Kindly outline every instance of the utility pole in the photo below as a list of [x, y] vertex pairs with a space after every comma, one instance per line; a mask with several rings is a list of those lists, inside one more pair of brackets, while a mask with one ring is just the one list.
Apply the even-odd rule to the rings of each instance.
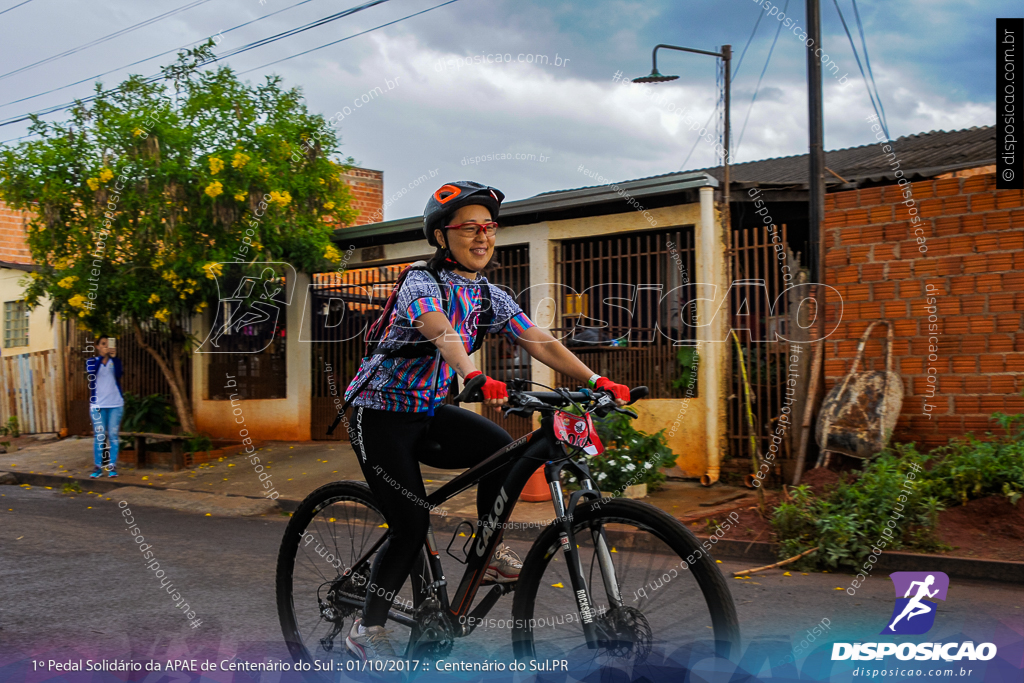
[[[809, 213], [810, 263], [814, 282], [824, 284], [825, 276], [824, 258], [825, 254], [825, 243], [823, 231], [825, 183], [825, 169], [823, 143], [823, 119], [821, 62], [817, 54], [821, 54], [820, 0], [806, 0], [806, 19], [808, 23], [808, 35], [814, 41], [807, 49], [809, 146]], [[820, 339], [824, 334], [824, 315], [819, 312], [817, 318]]]

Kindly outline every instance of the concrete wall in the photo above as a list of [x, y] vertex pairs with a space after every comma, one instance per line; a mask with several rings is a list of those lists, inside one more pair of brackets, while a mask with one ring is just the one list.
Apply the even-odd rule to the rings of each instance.
[[[28, 345], [2, 349], [2, 357], [55, 349], [59, 348], [58, 341], [58, 325], [51, 325], [49, 310], [50, 304], [49, 299], [43, 298], [39, 306], [29, 312]], [[0, 268], [0, 303], [20, 300], [24, 298], [24, 287], [19, 284], [20, 280], [27, 279], [28, 273], [24, 271], [7, 268]], [[0, 324], [2, 324], [3, 308], [0, 304]], [[0, 331], [0, 346], [3, 341], [2, 329]]]
[[[723, 339], [728, 328], [728, 320], [722, 315], [709, 326], [700, 328], [700, 396], [687, 402], [680, 399], [650, 399], [637, 404], [637, 428], [649, 432], [667, 429], [669, 445], [678, 456], [676, 463], [687, 476], [698, 477], [707, 474], [718, 479], [717, 463], [724, 452], [726, 437], [726, 377], [728, 347], [724, 343], [706, 341], [713, 338]], [[556, 257], [561, 240], [650, 230], [651, 226], [639, 212], [555, 221], [512, 227], [501, 233], [499, 246], [529, 244], [531, 320], [546, 329], [555, 325]], [[701, 190], [700, 203], [648, 210], [659, 228], [692, 225], [696, 227], [696, 273], [691, 275], [691, 281], [718, 285], [717, 289], [705, 295], [715, 297], [714, 301], [704, 302], [698, 310], [698, 322], [710, 321], [728, 289], [724, 238], [711, 187]], [[435, 251], [424, 239], [414, 242], [385, 245], [383, 261], [416, 260], [429, 257]], [[534, 359], [532, 373], [535, 381], [553, 385], [555, 372]], [[358, 257], [350, 263], [350, 267], [366, 266], [377, 262], [363, 262]]]
[[[311, 338], [311, 317], [303, 315], [306, 292], [311, 278], [301, 272], [294, 280], [287, 283], [287, 299], [290, 303], [285, 310], [287, 329], [287, 352], [286, 356], [287, 392], [285, 399], [258, 399], [235, 401], [234, 408], [228, 400], [215, 401], [207, 399], [209, 354], [196, 354], [193, 364], [193, 387], [194, 407], [198, 429], [217, 438], [238, 438], [240, 429], [247, 428], [251, 437], [263, 440], [311, 440], [311, 343], [298, 341]], [[192, 329], [201, 330], [200, 339], [208, 337], [211, 315], [194, 317]]]

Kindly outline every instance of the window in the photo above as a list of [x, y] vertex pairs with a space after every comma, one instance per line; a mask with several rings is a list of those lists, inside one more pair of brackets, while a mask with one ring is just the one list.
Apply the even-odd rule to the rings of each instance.
[[4, 309], [4, 348], [28, 346], [28, 311], [24, 301], [5, 302]]

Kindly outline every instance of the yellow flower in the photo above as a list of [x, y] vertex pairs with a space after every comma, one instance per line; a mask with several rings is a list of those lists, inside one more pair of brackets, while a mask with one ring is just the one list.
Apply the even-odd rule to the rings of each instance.
[[[86, 297], [80, 294], [73, 296], [68, 302], [72, 308], [81, 308], [86, 301]], [[81, 314], [84, 315], [84, 312]]]
[[237, 201], [243, 201], [247, 199], [247, 194], [243, 192], [241, 192], [234, 195], [233, 194], [233, 198]]
[[163, 308], [154, 315], [154, 317], [162, 322], [167, 322], [170, 316], [170, 312], [167, 308]]
[[99, 187], [99, 182], [98, 178], [89, 178], [86, 182], [91, 190], [96, 191]]
[[103, 168], [99, 175], [99, 180], [102, 182], [106, 182], [114, 177], [114, 173], [108, 168]]
[[290, 203], [292, 198], [288, 191], [280, 192], [273, 191], [269, 193], [271, 203], [276, 203], [283, 207]]
[[69, 276], [64, 278], [58, 282], [58, 286], [66, 289], [71, 288], [74, 282], [78, 281], [79, 278], [76, 276]]
[[133, 135], [137, 137], [145, 132], [142, 128], [137, 128], [133, 130]]
[[200, 302], [193, 310], [193, 312], [197, 314], [203, 311], [207, 306], [207, 302]]
[[232, 166], [235, 168], [243, 168], [247, 164], [250, 159], [249, 156], [241, 152], [235, 152], [232, 162]]
[[160, 298], [158, 294], [154, 293], [149, 297], [147, 303], [152, 304], [158, 303], [160, 302]]
[[224, 162], [220, 159], [216, 157], [209, 157], [209, 165], [211, 173], [215, 174], [222, 170], [224, 166]]
[[216, 197], [223, 193], [223, 188], [222, 183], [218, 181], [214, 181], [205, 189], [205, 193], [212, 198]]
[[334, 208], [336, 203], [332, 202], [328, 202], [323, 205], [324, 210], [325, 209], [330, 210]]
[[203, 266], [202, 268], [206, 273], [206, 277], [209, 279], [216, 279], [216, 275], [217, 276], [222, 274], [223, 267], [221, 263], [216, 263], [212, 262]]
[[333, 245], [329, 244], [325, 249], [324, 254], [324, 258], [331, 261], [338, 261], [341, 255], [338, 251]]
[[325, 184], [325, 180], [322, 178], [319, 179], [319, 184], [323, 185]]

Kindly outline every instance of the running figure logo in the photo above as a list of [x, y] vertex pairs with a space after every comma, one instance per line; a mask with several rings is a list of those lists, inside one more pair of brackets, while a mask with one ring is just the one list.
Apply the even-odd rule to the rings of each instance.
[[949, 583], [949, 577], [943, 572], [897, 572], [890, 575], [895, 587], [896, 602], [889, 625], [880, 633], [885, 634], [918, 635], [923, 634], [932, 628], [937, 610], [937, 604], [934, 599], [945, 601]]

